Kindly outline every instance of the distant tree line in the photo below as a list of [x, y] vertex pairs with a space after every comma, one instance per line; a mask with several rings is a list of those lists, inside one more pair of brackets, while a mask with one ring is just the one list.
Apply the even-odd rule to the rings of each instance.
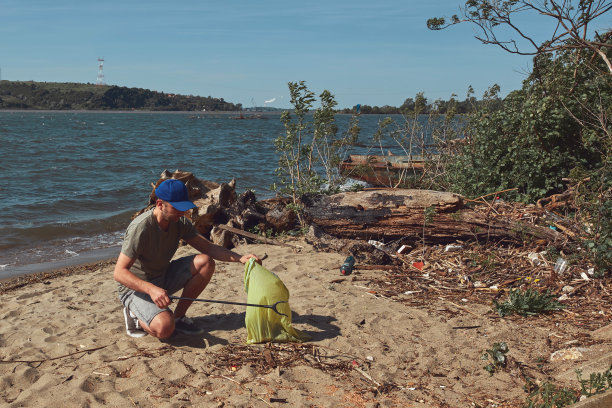
[[[402, 105], [398, 107], [388, 105], [380, 106], [361, 105], [359, 109], [359, 113], [364, 114], [410, 114], [414, 113], [427, 114], [434, 113], [445, 114], [449, 113], [460, 114], [465, 114], [473, 112], [479, 109], [484, 102], [476, 99], [473, 95], [473, 90], [470, 86], [467, 97], [462, 101], [457, 100], [455, 95], [452, 95], [449, 100], [444, 100], [438, 99], [431, 102], [425, 97], [423, 92], [418, 92], [415, 98], [407, 98]], [[486, 102], [489, 107], [501, 107], [502, 103], [502, 99], [496, 97], [493, 101], [487, 100]], [[357, 105], [351, 108], [346, 108], [338, 111], [341, 113], [357, 113]]]
[[163, 111], [238, 111], [242, 109], [242, 105], [228, 102], [222, 98], [204, 97], [199, 96], [171, 94], [144, 89], [102, 85], [71, 83], [59, 83], [10, 81], [2, 80], [0, 84], [0, 109], [18, 109], [81, 110], [140, 110]]

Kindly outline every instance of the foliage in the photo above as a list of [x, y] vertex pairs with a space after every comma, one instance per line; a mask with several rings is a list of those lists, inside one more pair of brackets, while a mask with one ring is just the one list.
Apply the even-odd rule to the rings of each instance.
[[[560, 408], [572, 405], [578, 400], [576, 391], [572, 389], [562, 387], [558, 387], [551, 383], [545, 382], [539, 385], [527, 378], [527, 382], [524, 388], [528, 392], [528, 396], [524, 408]], [[581, 386], [580, 395], [590, 397], [604, 392], [612, 387], [612, 366], [607, 370], [600, 373], [591, 373], [588, 380], [582, 378], [582, 374], [580, 370], [576, 370], [577, 376]]]
[[295, 121], [288, 110], [283, 112], [280, 119], [285, 127], [285, 135], [279, 135], [275, 142], [276, 151], [279, 155], [279, 166], [276, 170], [280, 186], [275, 185], [271, 187], [282, 194], [290, 194], [293, 199], [293, 203], [297, 204], [299, 195], [309, 192], [318, 191], [324, 182], [313, 169], [314, 152], [311, 144], [307, 140], [308, 134], [312, 132], [312, 124], [306, 121], [306, 115], [315, 100], [314, 93], [309, 90], [303, 81], [297, 83], [289, 82], [289, 87], [291, 102], [294, 108]]
[[328, 193], [337, 191], [343, 179], [336, 170], [341, 159], [355, 142], [359, 132], [358, 119], [354, 116], [346, 133], [338, 136], [338, 129], [335, 124], [334, 109], [336, 103], [332, 94], [326, 90], [320, 94], [321, 107], [315, 110], [313, 116], [307, 116], [316, 99], [314, 93], [308, 89], [304, 81], [289, 83], [290, 100], [293, 107], [293, 117], [290, 111], [283, 111], [280, 119], [285, 128], [285, 132], [274, 141], [276, 152], [279, 156], [278, 167], [275, 171], [278, 178], [278, 184], [273, 184], [272, 189], [282, 194], [289, 194], [293, 201], [293, 205], [302, 224], [299, 199], [304, 194], [321, 192], [326, 184]]
[[260, 225], [256, 225], [249, 229], [249, 232], [254, 233], [252, 234], [260, 235], [265, 238], [272, 238], [274, 235], [274, 230], [271, 228], [266, 229], [261, 227]]
[[[612, 164], [610, 153], [611, 149], [607, 147], [608, 156], [601, 168], [589, 173], [576, 172], [569, 176], [575, 180], [575, 193], [577, 210], [575, 217], [580, 224], [585, 225], [587, 238], [583, 241], [583, 246], [592, 260], [596, 268], [595, 277], [601, 277], [612, 271], [612, 176], [611, 172]], [[575, 173], [579, 173], [578, 178]]]
[[360, 131], [358, 116], [353, 115], [350, 120], [347, 132], [343, 137], [337, 137], [338, 129], [335, 123], [335, 114], [333, 108], [337, 105], [332, 94], [325, 89], [320, 95], [321, 107], [313, 113], [314, 131], [312, 146], [316, 152], [318, 160], [317, 162], [323, 170], [328, 192], [335, 192], [339, 191], [339, 186], [346, 180], [338, 174], [338, 167], [342, 160], [348, 149], [355, 144]]
[[[567, 178], [571, 179], [576, 197], [574, 218], [583, 226], [587, 236], [584, 245], [597, 269], [598, 277], [612, 271], [612, 155], [612, 29], [600, 34], [592, 30], [592, 22], [607, 14], [612, 8], [611, 0], [528, 1], [524, 0], [467, 0], [461, 14], [450, 19], [434, 18], [427, 22], [429, 28], [436, 30], [464, 22], [474, 23], [481, 33], [475, 37], [485, 44], [494, 44], [511, 53], [535, 55], [533, 71], [524, 83], [522, 89], [508, 94], [499, 110], [480, 107], [470, 117], [466, 131], [466, 144], [456, 150], [456, 159], [448, 166], [447, 181], [453, 190], [468, 196], [479, 196], [517, 186], [516, 192], [507, 194], [507, 198], [533, 202], [545, 196], [563, 191]], [[520, 25], [514, 19], [520, 13], [541, 15], [544, 25], [549, 18], [555, 24], [548, 41], [538, 44], [527, 31], [533, 25]]]
[[241, 109], [241, 105], [229, 103], [220, 98], [168, 94], [144, 89], [113, 86], [99, 86], [94, 84], [8, 81], [2, 80], [0, 84], [0, 109], [38, 109], [71, 110], [79, 109], [88, 110], [101, 110], [124, 109], [163, 111], [200, 111], [204, 109], [208, 111], [235, 111]]
[[[423, 109], [419, 112], [426, 115], [433, 114], [463, 114], [470, 113], [477, 109], [483, 102], [476, 99], [473, 95], [469, 95], [463, 100], [456, 100], [454, 95], [447, 100], [439, 99], [430, 101], [425, 97], [423, 92], [418, 92], [417, 99], [421, 94], [424, 102]], [[360, 105], [360, 114], [374, 114], [385, 115], [400, 114], [405, 115], [414, 113], [416, 107], [418, 110], [417, 103], [419, 101], [410, 97], [405, 99], [400, 107], [387, 105], [381, 106], [372, 106], [365, 104]], [[350, 108], [341, 109], [339, 113], [352, 113], [356, 111], [357, 105]], [[502, 100], [498, 99], [497, 103], [501, 105]]]
[[429, 225], [433, 223], [434, 217], [436, 213], [436, 209], [435, 206], [429, 206], [424, 209], [424, 227]]
[[546, 382], [539, 385], [527, 378], [527, 383], [524, 388], [529, 393], [524, 408], [560, 408], [568, 406], [575, 403], [577, 400], [576, 392], [570, 388], [558, 387], [553, 384]]
[[481, 358], [484, 360], [492, 359], [492, 362], [483, 367], [491, 376], [496, 372], [506, 367], [507, 363], [507, 354], [509, 350], [507, 344], [504, 342], [500, 342], [498, 343], [494, 343], [492, 348], [486, 350], [483, 354]]
[[507, 301], [501, 304], [494, 300], [494, 310], [502, 317], [516, 313], [522, 316], [531, 316], [548, 312], [561, 310], [566, 307], [559, 303], [552, 294], [548, 291], [541, 293], [534, 289], [530, 288], [524, 291], [517, 289], [511, 289], [509, 293], [509, 297]]
[[590, 397], [604, 392], [612, 387], [612, 364], [606, 371], [599, 373], [591, 373], [588, 380], [582, 379], [582, 374], [581, 370], [576, 370], [579, 381], [581, 385], [581, 395], [588, 397]]
[[[612, 126], [609, 122], [598, 123], [594, 119], [606, 114], [612, 104], [612, 79], [598, 74], [590, 68], [585, 54], [569, 51], [556, 55], [547, 54], [536, 57], [534, 71], [523, 84], [523, 88], [508, 94], [499, 110], [483, 109], [470, 116], [466, 132], [466, 143], [458, 149], [456, 159], [449, 164], [448, 181], [456, 192], [469, 196], [479, 196], [487, 193], [517, 187], [516, 191], [508, 194], [508, 198], [526, 201], [534, 201], [549, 194], [561, 192], [564, 188], [563, 178], [567, 177], [573, 168], [579, 167], [589, 172], [602, 168], [605, 157], [609, 155], [609, 136]], [[490, 94], [495, 95], [498, 89], [490, 89]]]

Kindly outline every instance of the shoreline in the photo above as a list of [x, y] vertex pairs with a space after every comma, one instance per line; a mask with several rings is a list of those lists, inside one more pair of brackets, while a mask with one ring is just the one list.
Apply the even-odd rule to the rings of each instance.
[[76, 109], [72, 110], [68, 109], [64, 110], [38, 109], [0, 109], [0, 113], [4, 112], [7, 113], [119, 113], [124, 114], [131, 113], [156, 114], [160, 113], [169, 114], [188, 114], [211, 115], [233, 115], [242, 113], [245, 114], [261, 114], [278, 115], [283, 112], [283, 110], [273, 111], [194, 111], [172, 111], [150, 110], [90, 110]]
[[48, 284], [50, 279], [81, 274], [89, 272], [93, 269], [110, 268], [115, 264], [116, 259], [111, 258], [107, 259], [72, 265], [67, 265], [59, 268], [19, 275], [15, 275], [10, 277], [0, 279], [0, 294], [13, 291], [35, 283], [41, 283]]
[[61, 270], [73, 268], [80, 268], [89, 265], [91, 265], [110, 260], [115, 261], [120, 251], [120, 245], [115, 246], [85, 251], [80, 253], [75, 257], [64, 259], [37, 263], [31, 264], [19, 265], [6, 270], [0, 270], [0, 289], [6, 282], [34, 275], [53, 273]]
[[[27, 109], [0, 109], [0, 113], [97, 113], [140, 114], [173, 114], [210, 115], [231, 115], [242, 114], [246, 116], [253, 115], [279, 116], [285, 111], [291, 111], [292, 107], [275, 111], [253, 111], [249, 110], [237, 111], [162, 111], [140, 110], [73, 110]], [[347, 113], [337, 112], [336, 115], [352, 116], [352, 113]], [[382, 116], [385, 114], [375, 113], [369, 113], [363, 115]], [[401, 115], [399, 114], [390, 114], [393, 115]]]

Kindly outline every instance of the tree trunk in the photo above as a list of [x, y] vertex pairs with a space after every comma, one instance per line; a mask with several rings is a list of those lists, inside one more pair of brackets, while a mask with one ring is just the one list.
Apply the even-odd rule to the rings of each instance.
[[551, 243], [561, 243], [562, 235], [550, 229], [511, 219], [489, 216], [464, 207], [462, 196], [452, 193], [423, 190], [397, 189], [393, 190], [378, 190], [336, 194], [332, 196], [307, 196], [303, 198], [304, 210], [308, 222], [318, 226], [326, 233], [339, 238], [373, 240], [388, 242], [401, 239], [403, 244], [420, 242], [433, 243], [446, 243], [458, 240], [497, 241], [509, 241], [518, 243], [532, 239], [543, 239]]

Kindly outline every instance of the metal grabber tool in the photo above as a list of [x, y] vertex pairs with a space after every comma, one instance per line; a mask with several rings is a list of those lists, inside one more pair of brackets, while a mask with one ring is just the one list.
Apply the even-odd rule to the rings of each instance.
[[286, 301], [279, 301], [271, 305], [265, 305], [246, 303], [218, 300], [213, 300], [196, 298], [192, 298], [173, 296], [169, 296], [170, 299], [177, 300], [186, 300], [213, 303], [227, 304], [257, 307], [272, 309], [276, 313], [280, 315], [288, 317], [287, 315], [277, 310], [277, 305], [281, 303], [289, 303]]

